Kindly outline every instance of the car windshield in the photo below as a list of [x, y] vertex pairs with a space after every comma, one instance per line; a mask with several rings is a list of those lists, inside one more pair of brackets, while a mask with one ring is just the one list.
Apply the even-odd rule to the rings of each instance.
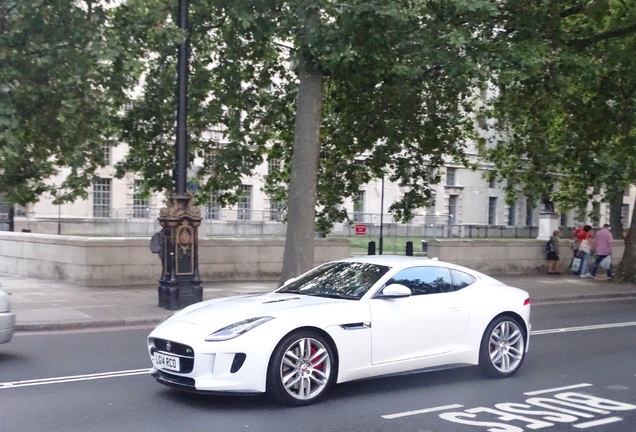
[[323, 265], [296, 279], [289, 282], [278, 290], [279, 293], [294, 293], [324, 297], [348, 299], [359, 299], [388, 271], [390, 267], [366, 263], [352, 262], [337, 262]]

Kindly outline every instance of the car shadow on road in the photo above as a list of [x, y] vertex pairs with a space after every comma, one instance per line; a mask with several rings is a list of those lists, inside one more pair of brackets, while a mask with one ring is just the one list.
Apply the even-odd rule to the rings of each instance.
[[403, 392], [406, 390], [414, 390], [430, 388], [439, 385], [458, 384], [473, 381], [478, 381], [484, 379], [476, 367], [465, 367], [463, 368], [451, 369], [436, 371], [402, 374], [388, 376], [356, 381], [340, 384], [334, 387], [330, 393], [329, 398], [346, 398], [355, 396], [384, 394], [387, 397], [396, 392]]

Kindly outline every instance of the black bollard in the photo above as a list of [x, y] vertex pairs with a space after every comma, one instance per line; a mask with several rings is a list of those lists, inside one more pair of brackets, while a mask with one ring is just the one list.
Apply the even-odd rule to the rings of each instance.
[[376, 245], [375, 241], [370, 241], [368, 244], [368, 255], [375, 255], [376, 253]]
[[411, 241], [407, 241], [406, 244], [406, 256], [413, 256], [413, 242]]

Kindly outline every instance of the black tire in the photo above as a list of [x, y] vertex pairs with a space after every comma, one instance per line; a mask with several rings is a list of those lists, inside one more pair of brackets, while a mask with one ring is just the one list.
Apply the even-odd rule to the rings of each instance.
[[500, 316], [491, 322], [483, 335], [480, 347], [479, 366], [482, 372], [487, 376], [495, 378], [505, 378], [514, 375], [520, 368], [525, 358], [526, 352], [526, 334], [524, 328], [517, 319], [509, 316]]
[[267, 392], [274, 399], [286, 405], [293, 406], [301, 406], [313, 403], [325, 394], [334, 381], [337, 370], [333, 350], [328, 340], [317, 332], [308, 330], [303, 330], [293, 333], [283, 338], [274, 351], [270, 360], [267, 373]]

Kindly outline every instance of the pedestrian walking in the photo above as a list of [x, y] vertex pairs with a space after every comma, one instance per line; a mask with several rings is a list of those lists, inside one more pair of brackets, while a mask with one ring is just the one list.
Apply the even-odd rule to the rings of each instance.
[[595, 279], [599, 267], [605, 268], [607, 273], [607, 278], [612, 278], [611, 260], [613, 236], [611, 232], [609, 224], [604, 224], [603, 228], [599, 231], [597, 233], [595, 237], [595, 248], [596, 258], [590, 270], [591, 277]]
[[579, 244], [578, 257], [581, 257], [580, 277], [585, 278], [591, 277], [589, 270], [589, 264], [588, 262], [592, 252], [593, 248], [593, 237], [591, 233], [592, 227], [589, 225], [585, 225], [582, 231], [578, 236]]
[[[580, 242], [578, 238], [578, 235], [583, 232], [584, 223], [579, 223], [575, 230], [571, 231], [570, 236], [569, 244], [573, 254], [569, 265], [569, 269], [575, 274], [580, 274], [580, 261], [577, 260], [578, 256], [578, 251]], [[575, 260], [579, 261], [578, 267], [575, 266]]]

